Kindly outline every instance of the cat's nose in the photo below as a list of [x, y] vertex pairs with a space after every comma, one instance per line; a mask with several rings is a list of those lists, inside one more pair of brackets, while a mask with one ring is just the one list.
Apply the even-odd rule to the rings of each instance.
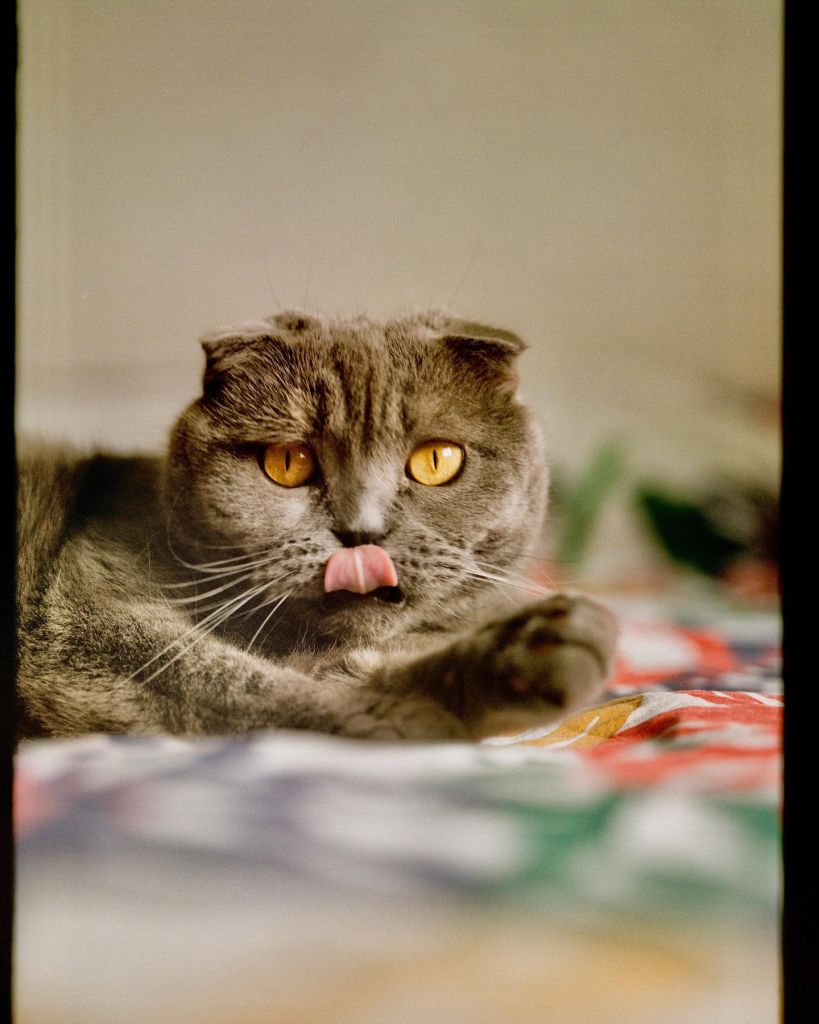
[[345, 547], [356, 547], [368, 544], [379, 544], [384, 539], [385, 535], [383, 532], [367, 531], [347, 531], [333, 530], [332, 532]]

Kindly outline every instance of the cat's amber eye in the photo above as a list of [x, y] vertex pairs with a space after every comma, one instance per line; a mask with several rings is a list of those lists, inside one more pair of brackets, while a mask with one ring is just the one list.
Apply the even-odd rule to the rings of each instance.
[[314, 452], [308, 445], [302, 443], [268, 444], [262, 455], [262, 467], [266, 475], [278, 485], [289, 488], [297, 487], [308, 483], [314, 475], [317, 467], [317, 461]]
[[435, 486], [451, 482], [459, 472], [464, 462], [464, 452], [462, 447], [450, 441], [432, 440], [423, 443], [414, 449], [409, 458], [407, 465], [407, 473], [414, 480], [427, 486]]

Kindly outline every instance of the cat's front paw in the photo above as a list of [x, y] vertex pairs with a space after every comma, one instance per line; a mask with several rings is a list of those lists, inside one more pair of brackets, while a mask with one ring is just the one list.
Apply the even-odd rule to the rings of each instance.
[[600, 693], [613, 665], [617, 633], [616, 620], [610, 611], [597, 602], [582, 596], [558, 594], [526, 607], [508, 619], [490, 624], [477, 632], [462, 652], [465, 670], [463, 681], [463, 716], [474, 734], [483, 735], [543, 722], [592, 700]]

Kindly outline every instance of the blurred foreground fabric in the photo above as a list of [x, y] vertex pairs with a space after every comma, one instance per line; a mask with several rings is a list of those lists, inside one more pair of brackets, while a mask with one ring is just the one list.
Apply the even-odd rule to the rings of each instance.
[[771, 1024], [778, 1019], [778, 935], [780, 884], [781, 697], [778, 618], [771, 614], [687, 615], [624, 605], [618, 671], [603, 701], [559, 723], [474, 744], [377, 744], [288, 732], [199, 740], [94, 737], [22, 744], [16, 762], [17, 891], [15, 984], [17, 1024], [342, 1024], [603, 1024]]

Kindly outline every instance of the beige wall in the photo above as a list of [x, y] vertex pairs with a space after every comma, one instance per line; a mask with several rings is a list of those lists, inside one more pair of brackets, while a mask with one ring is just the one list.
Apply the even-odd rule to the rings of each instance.
[[530, 340], [523, 387], [545, 420], [557, 459], [578, 467], [602, 438], [617, 432], [629, 444], [635, 473], [658, 472], [690, 481], [726, 467], [775, 479], [779, 441], [755, 415], [778, 395], [779, 337], [780, 4], [774, 0], [218, 0], [21, 0], [20, 131], [19, 422], [21, 430], [123, 448], [160, 446], [177, 409], [194, 394], [202, 360], [195, 338], [208, 328], [304, 302], [324, 310], [388, 312], [420, 304], [437, 303], [516, 329]]

